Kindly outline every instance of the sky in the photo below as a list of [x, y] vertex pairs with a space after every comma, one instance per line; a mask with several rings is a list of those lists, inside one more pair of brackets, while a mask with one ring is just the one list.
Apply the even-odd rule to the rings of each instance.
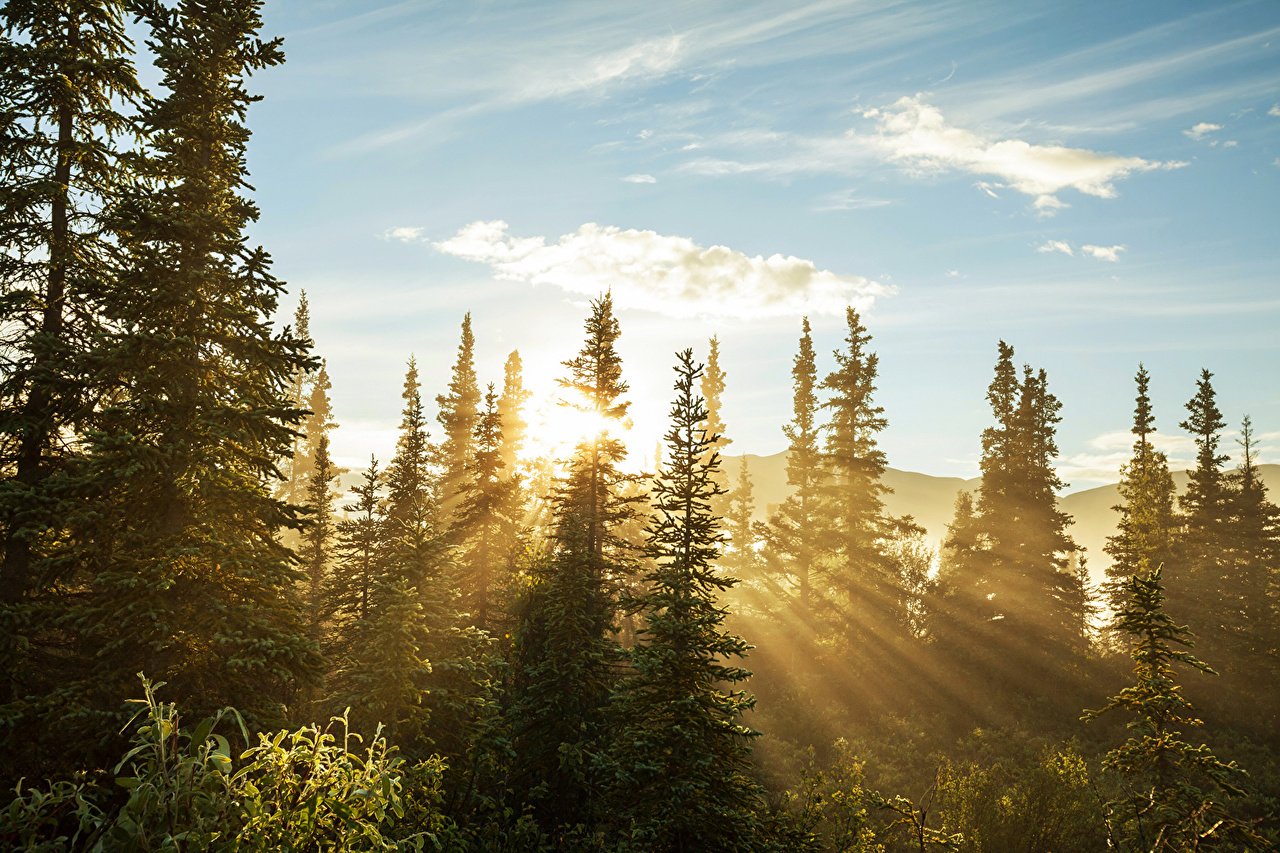
[[804, 314], [812, 320], [821, 374], [831, 369], [849, 303], [861, 310], [881, 363], [878, 399], [890, 423], [880, 440], [892, 467], [938, 475], [975, 476], [997, 340], [1013, 344], [1017, 360], [1045, 370], [1062, 406], [1060, 471], [1074, 489], [1114, 480], [1129, 451], [1134, 373], [1140, 361], [1151, 371], [1158, 430], [1174, 462], [1190, 458], [1190, 442], [1177, 427], [1201, 367], [1212, 369], [1221, 407], [1232, 425], [1251, 414], [1267, 461], [1280, 460], [1280, 4], [1273, 2], [717, 2], [365, 2], [361, 0], [267, 0], [265, 35], [283, 36], [287, 63], [256, 76], [249, 164], [262, 216], [252, 235], [274, 255], [277, 273], [311, 300], [313, 338], [332, 375], [338, 461], [351, 467], [392, 454], [405, 359], [417, 356], [428, 400], [446, 387], [463, 313], [472, 312], [480, 379], [500, 383], [506, 353], [519, 348], [531, 388], [549, 400], [562, 362], [576, 354], [589, 299], [609, 287], [619, 310], [622, 355], [633, 402], [632, 453], [651, 456], [670, 400], [675, 351], [718, 337], [728, 381], [723, 410], [733, 453], [778, 453], [791, 409], [790, 371]]

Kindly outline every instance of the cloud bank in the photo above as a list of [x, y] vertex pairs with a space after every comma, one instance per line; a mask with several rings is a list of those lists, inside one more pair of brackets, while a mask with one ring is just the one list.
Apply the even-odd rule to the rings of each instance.
[[842, 275], [818, 268], [812, 261], [785, 255], [750, 256], [723, 246], [700, 247], [689, 238], [588, 223], [550, 243], [544, 237], [512, 237], [507, 223], [499, 220], [471, 222], [448, 239], [432, 245], [444, 254], [488, 265], [497, 278], [556, 286], [570, 293], [593, 296], [610, 289], [619, 307], [644, 309], [680, 317], [711, 316], [746, 319], [807, 314], [840, 315], [848, 304], [866, 311], [877, 298], [892, 293], [894, 288], [857, 275]]

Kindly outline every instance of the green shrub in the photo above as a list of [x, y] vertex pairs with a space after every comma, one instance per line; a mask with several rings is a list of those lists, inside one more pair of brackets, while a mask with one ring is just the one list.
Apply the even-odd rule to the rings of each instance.
[[183, 728], [175, 705], [156, 700], [156, 686], [145, 680], [132, 745], [114, 769], [114, 784], [124, 791], [116, 794], [85, 782], [54, 782], [46, 788], [16, 788], [15, 797], [0, 815], [0, 846], [34, 850], [190, 851], [259, 850], [323, 851], [438, 850], [449, 847], [455, 830], [441, 812], [443, 763], [438, 757], [408, 765], [379, 733], [366, 745], [349, 728], [345, 714], [331, 719], [326, 727], [314, 725], [257, 737], [257, 742], [236, 757], [220, 726], [233, 725], [244, 742], [252, 742], [238, 713], [228, 708], [191, 729]]

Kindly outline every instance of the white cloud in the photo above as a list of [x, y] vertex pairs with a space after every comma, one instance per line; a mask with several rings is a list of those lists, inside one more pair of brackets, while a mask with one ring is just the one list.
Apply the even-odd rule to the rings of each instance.
[[950, 125], [939, 109], [925, 102], [922, 95], [901, 98], [888, 108], [863, 110], [863, 117], [876, 121], [877, 133], [873, 136], [850, 132], [849, 138], [878, 152], [884, 158], [924, 172], [954, 170], [997, 177], [1008, 187], [1036, 198], [1039, 210], [1051, 210], [1062, 203], [1055, 196], [1066, 188], [1104, 199], [1116, 197], [1115, 182], [1135, 173], [1183, 167], [1186, 163], [1153, 161], [1055, 145], [1039, 145], [1016, 139], [992, 140], [974, 132]]
[[[1118, 262], [1120, 253], [1126, 250], [1126, 246], [1120, 245], [1103, 246], [1092, 244], [1084, 244], [1079, 247], [1081, 255], [1109, 262]], [[1059, 253], [1075, 257], [1075, 249], [1069, 241], [1057, 240], [1049, 240], [1036, 247], [1036, 251], [1040, 253]]]
[[1049, 253], [1058, 252], [1070, 256], [1074, 256], [1074, 251], [1070, 244], [1065, 241], [1055, 240], [1049, 240], [1037, 247], [1036, 251], [1042, 253]]
[[423, 229], [419, 227], [398, 226], [387, 229], [381, 237], [385, 240], [396, 240], [402, 242], [415, 242], [422, 238]]
[[589, 223], [549, 244], [544, 237], [519, 238], [509, 235], [507, 222], [478, 220], [462, 228], [452, 238], [433, 244], [439, 252], [489, 265], [497, 278], [558, 286], [567, 292], [591, 296], [610, 289], [619, 307], [639, 308], [683, 317], [710, 316], [745, 318], [798, 315], [803, 313], [839, 315], [850, 303], [864, 311], [879, 297], [893, 293], [893, 288], [858, 275], [841, 275], [817, 268], [813, 262], [790, 256], [749, 256], [723, 246], [702, 247], [685, 237]]
[[1280, 117], [1280, 102], [1271, 106], [1267, 112], [1268, 116], [1276, 117]]
[[1119, 261], [1119, 254], [1127, 248], [1123, 245], [1102, 246], [1086, 244], [1081, 247], [1081, 251], [1085, 254], [1097, 259], [1113, 263]]
[[631, 174], [620, 179], [624, 182], [635, 184], [653, 184], [657, 183], [657, 179], [653, 175], [647, 174]]
[[974, 186], [989, 197], [995, 199], [1000, 198], [996, 190], [1004, 187], [1001, 184], [984, 181], [977, 181]]
[[1048, 217], [1054, 215], [1058, 210], [1069, 208], [1069, 204], [1052, 195], [1041, 195], [1036, 198], [1034, 206], [1041, 217]]
[[1192, 127], [1183, 131], [1183, 135], [1195, 141], [1200, 141], [1206, 136], [1222, 129], [1223, 125], [1206, 122], [1199, 122]]

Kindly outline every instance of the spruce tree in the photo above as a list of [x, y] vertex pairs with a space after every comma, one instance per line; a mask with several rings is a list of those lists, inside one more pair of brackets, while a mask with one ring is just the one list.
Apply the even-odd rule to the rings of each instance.
[[171, 692], [196, 713], [232, 704], [257, 723], [281, 719], [287, 703], [314, 678], [318, 660], [295, 592], [302, 575], [277, 535], [300, 524], [299, 511], [272, 497], [277, 461], [287, 453], [301, 415], [284, 393], [294, 372], [313, 364], [302, 341], [271, 326], [283, 284], [271, 275], [266, 252], [247, 243], [245, 233], [258, 211], [245, 193], [246, 109], [256, 99], [244, 88], [251, 73], [283, 61], [279, 40], [260, 40], [260, 3], [186, 0], [175, 8], [139, 0], [138, 11], [151, 30], [150, 47], [167, 95], [146, 100], [140, 121], [152, 147], [133, 158], [146, 186], [123, 194], [116, 208], [126, 266], [102, 301], [110, 330], [93, 343], [100, 371], [116, 382], [86, 442], [90, 511], [77, 519], [78, 557], [86, 579], [61, 624], [74, 640], [80, 665], [61, 691], [72, 714], [88, 723], [96, 713], [115, 718], [134, 691], [139, 670], [168, 683]]
[[704, 426], [708, 434], [717, 437], [712, 448], [722, 450], [733, 441], [725, 435], [726, 430], [722, 414], [723, 394], [726, 387], [726, 372], [721, 368], [719, 357], [720, 353], [718, 337], [714, 336], [708, 340], [709, 351], [708, 358], [701, 379], [700, 389], [706, 406], [707, 416]]
[[949, 664], [963, 666], [966, 672], [980, 671], [995, 666], [999, 655], [993, 655], [994, 634], [999, 622], [991, 590], [992, 577], [987, 564], [975, 497], [972, 492], [962, 490], [957, 494], [953, 516], [939, 551], [939, 568], [928, 606], [928, 631], [933, 641], [933, 651]]
[[[301, 504], [305, 502], [305, 491], [306, 473], [314, 455], [314, 447], [308, 448], [306, 443], [308, 430], [304, 421], [303, 429], [294, 436], [288, 458], [284, 462], [285, 476], [278, 488], [279, 496], [288, 503]], [[316, 371], [312, 366], [298, 368], [292, 375], [287, 393], [288, 397], [298, 409], [309, 409], [312, 402], [312, 386], [316, 379]], [[310, 326], [310, 306], [304, 289], [299, 295], [299, 301], [295, 311], [292, 331], [298, 340], [311, 343]]]
[[746, 456], [740, 458], [737, 483], [729, 495], [729, 511], [725, 519], [725, 525], [729, 535], [728, 546], [723, 561], [738, 573], [754, 575], [758, 556], [756, 549], [756, 530], [753, 520], [755, 509], [754, 488]]
[[306, 505], [310, 512], [309, 525], [304, 532], [300, 556], [307, 579], [307, 601], [314, 613], [320, 612], [323, 589], [328, 582], [332, 553], [331, 545], [334, 534], [333, 504], [333, 484], [338, 475], [329, 454], [329, 437], [321, 432], [308, 477], [306, 492]]
[[524, 408], [532, 394], [524, 388], [521, 356], [518, 351], [512, 350], [505, 363], [503, 389], [498, 401], [497, 410], [502, 426], [501, 460], [508, 476], [514, 476], [519, 466], [528, 425], [524, 412]]
[[1280, 725], [1280, 651], [1280, 616], [1277, 612], [1277, 583], [1280, 579], [1280, 510], [1268, 497], [1257, 467], [1257, 448], [1251, 419], [1246, 415], [1241, 425], [1241, 459], [1238, 467], [1227, 475], [1229, 522], [1223, 541], [1226, 573], [1219, 594], [1220, 607], [1227, 613], [1224, 622], [1224, 674], [1229, 675], [1233, 691], [1250, 698], [1245, 704], [1251, 707], [1248, 722], [1259, 732], [1275, 732]]
[[868, 348], [871, 339], [856, 310], [851, 307], [846, 310], [846, 350], [835, 352], [836, 369], [826, 376], [821, 386], [831, 394], [822, 407], [830, 412], [823, 458], [824, 477], [820, 489], [823, 520], [820, 532], [823, 550], [833, 562], [827, 581], [831, 624], [846, 640], [861, 637], [864, 643], [871, 637], [880, 642], [905, 632], [908, 622], [905, 598], [897, 562], [890, 553], [889, 540], [914, 528], [912, 522], [888, 518], [882, 497], [890, 490], [881, 481], [888, 463], [877, 443], [877, 435], [888, 426], [881, 407], [873, 404], [879, 357]]
[[372, 457], [360, 483], [350, 489], [354, 501], [343, 507], [346, 515], [335, 523], [335, 566], [325, 590], [324, 615], [334, 622], [336, 634], [346, 633], [351, 625], [360, 623], [369, 616], [373, 591], [378, 578], [382, 526], [381, 503], [382, 477], [376, 457]]
[[[1023, 695], [1043, 694], [1043, 680], [1051, 672], [1058, 672], [1058, 683], [1078, 666], [1086, 649], [1091, 605], [1082, 564], [1071, 556], [1078, 548], [1067, 533], [1070, 517], [1059, 509], [1056, 495], [1064, 486], [1053, 467], [1058, 453], [1055, 436], [1061, 405], [1048, 388], [1046, 372], [1025, 366], [1020, 377], [1013, 363], [1013, 348], [1001, 340], [993, 379], [987, 391], [995, 423], [982, 432], [981, 482], [972, 518], [958, 518], [951, 532], [947, 558], [955, 564], [943, 574], [942, 593], [952, 599], [948, 604], [950, 630], [971, 633], [969, 641], [958, 635], [951, 640], [981, 654], [978, 671], [986, 682]], [[969, 614], [956, 608], [973, 608]]]
[[119, 263], [118, 228], [107, 206], [136, 176], [121, 155], [121, 139], [135, 129], [124, 111], [141, 97], [124, 24], [124, 4], [115, 0], [9, 0], [0, 11], [0, 227], [0, 364], [0, 610], [0, 706], [25, 692], [41, 693], [53, 686], [48, 666], [33, 661], [62, 654], [63, 636], [45, 631], [52, 621], [43, 609], [56, 582], [66, 580], [76, 564], [62, 553], [67, 516], [74, 506], [68, 483], [79, 454], [79, 439], [91, 426], [97, 399], [109, 389], [86, 359], [90, 341], [102, 332], [101, 301]]
[[1169, 566], [1172, 572], [1173, 546], [1177, 523], [1174, 505], [1175, 490], [1166, 455], [1155, 449], [1150, 440], [1155, 429], [1149, 394], [1149, 373], [1140, 365], [1136, 376], [1137, 396], [1132, 431], [1136, 438], [1131, 459], [1121, 470], [1121, 481], [1118, 488], [1122, 503], [1114, 509], [1119, 513], [1116, 533], [1107, 540], [1105, 551], [1112, 561], [1107, 570], [1106, 594], [1112, 613], [1120, 613], [1124, 607], [1123, 594], [1129, 580], [1141, 565], [1154, 567]]
[[461, 492], [467, 479], [466, 470], [472, 459], [475, 426], [478, 418], [481, 399], [474, 366], [474, 336], [472, 332], [471, 316], [468, 311], [462, 322], [460, 342], [447, 393], [436, 397], [439, 410], [437, 417], [442, 429], [442, 438], [437, 450], [438, 466], [441, 472], [439, 494], [444, 521], [451, 521], [459, 504]]
[[1177, 559], [1168, 574], [1168, 597], [1171, 614], [1196, 625], [1201, 645], [1212, 658], [1221, 660], [1230, 654], [1223, 644], [1229, 623], [1233, 620], [1232, 607], [1224, 601], [1233, 580], [1226, 541], [1230, 527], [1231, 489], [1224, 467], [1229, 457], [1220, 451], [1221, 432], [1227, 423], [1218, 407], [1210, 371], [1202, 370], [1194, 397], [1185, 405], [1189, 416], [1179, 425], [1194, 437], [1197, 450], [1195, 465], [1189, 473], [1188, 487], [1180, 499], [1182, 530], [1177, 542]]
[[600, 419], [601, 430], [578, 445], [555, 492], [551, 554], [533, 569], [532, 583], [520, 607], [513, 666], [512, 700], [506, 716], [513, 732], [516, 756], [511, 780], [546, 831], [563, 833], [594, 826], [599, 820], [601, 773], [594, 760], [605, 740], [604, 709], [614, 684], [620, 650], [612, 635], [617, 618], [617, 590], [630, 572], [630, 557], [617, 529], [633, 515], [632, 502], [621, 495], [627, 478], [618, 468], [626, 449], [608, 425], [620, 423], [629, 409], [616, 342], [620, 334], [610, 293], [595, 300], [585, 325], [586, 339], [578, 356], [564, 363], [569, 375], [560, 382], [569, 392], [569, 404], [585, 407]]
[[435, 750], [456, 758], [464, 753], [468, 727], [487, 690], [486, 675], [481, 671], [482, 639], [468, 627], [459, 607], [459, 595], [444, 534], [439, 523], [436, 485], [430, 468], [431, 450], [415, 361], [410, 359], [403, 390], [404, 406], [396, 453], [385, 474], [386, 494], [379, 526], [376, 579], [370, 591], [367, 615], [351, 628], [350, 654], [337, 675], [334, 692], [334, 707], [352, 707], [352, 719], [368, 730], [380, 723], [388, 727], [389, 735], [412, 754], [423, 755]]
[[1102, 763], [1125, 778], [1126, 799], [1111, 805], [1120, 825], [1112, 827], [1132, 849], [1147, 851], [1180, 851], [1212, 848], [1245, 849], [1261, 842], [1247, 825], [1235, 820], [1226, 810], [1224, 800], [1240, 794], [1244, 773], [1234, 762], [1222, 763], [1206, 745], [1194, 746], [1183, 739], [1182, 729], [1202, 725], [1176, 680], [1175, 663], [1212, 675], [1215, 671], [1184, 648], [1192, 646], [1191, 633], [1166, 613], [1160, 567], [1149, 571], [1141, 564], [1137, 572], [1124, 581], [1123, 606], [1115, 617], [1115, 626], [1130, 639], [1135, 682], [1110, 699], [1102, 709], [1084, 713], [1087, 720], [1112, 710], [1129, 711], [1134, 717], [1127, 725], [1132, 734], [1125, 743], [1109, 751]]
[[484, 401], [484, 406], [476, 426], [474, 438], [475, 453], [467, 468], [468, 482], [461, 493], [457, 517], [450, 537], [457, 543], [463, 610], [468, 613], [473, 624], [491, 633], [499, 621], [502, 599], [510, 590], [519, 548], [519, 480], [508, 476], [502, 459], [503, 429], [495, 387], [490, 383]]
[[[721, 452], [733, 441], [727, 437], [722, 414], [723, 395], [726, 387], [726, 374], [720, 365], [720, 351], [718, 338], [714, 336], [708, 340], [709, 351], [707, 360], [700, 384], [702, 396], [706, 402], [707, 418], [704, 426], [708, 433], [717, 437], [712, 449]], [[727, 515], [729, 508], [729, 493], [727, 481], [723, 472], [718, 472], [720, 493], [712, 498], [713, 513], [720, 517]]]
[[818, 571], [818, 553], [813, 542], [819, 511], [822, 470], [819, 438], [816, 364], [810, 325], [806, 316], [803, 320], [798, 352], [793, 362], [793, 419], [782, 429], [788, 440], [787, 463], [787, 480], [792, 492], [770, 519], [768, 524], [766, 558], [769, 572], [786, 583], [778, 591], [787, 596], [800, 614], [807, 617], [813, 604], [813, 580]]
[[645, 577], [648, 586], [639, 603], [645, 623], [631, 657], [635, 672], [621, 688], [617, 712], [624, 728], [618, 735], [614, 763], [619, 769], [616, 815], [628, 844], [653, 851], [752, 849], [755, 832], [755, 813], [760, 804], [760, 789], [751, 778], [750, 738], [755, 735], [740, 719], [754, 701], [736, 686], [750, 676], [738, 663], [750, 646], [724, 628], [723, 594], [737, 582], [715, 568], [721, 539], [719, 519], [711, 512], [710, 501], [721, 490], [715, 478], [720, 459], [715, 450], [716, 435], [705, 430], [707, 408], [694, 389], [702, 369], [694, 363], [691, 349], [678, 353], [676, 393], [667, 434], [667, 461], [652, 487], [655, 516], [649, 529], [649, 554], [655, 562]]

